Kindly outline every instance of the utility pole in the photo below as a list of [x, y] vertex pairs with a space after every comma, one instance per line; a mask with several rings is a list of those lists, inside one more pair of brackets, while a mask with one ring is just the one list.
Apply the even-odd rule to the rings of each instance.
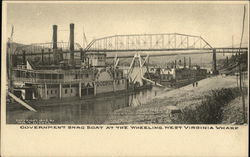
[[[234, 36], [232, 36], [232, 50], [233, 52], [234, 42]], [[233, 56], [233, 53], [232, 54]]]
[[246, 8], [245, 10], [245, 4], [244, 7], [243, 20], [242, 27], [242, 31], [240, 45], [238, 58], [238, 62], [239, 78], [239, 86], [242, 98], [243, 114], [243, 120], [245, 124], [247, 120], [246, 121], [246, 117], [245, 112], [246, 114], [245, 107], [245, 100], [243, 88], [242, 83], [242, 71], [241, 66], [242, 56], [240, 52], [241, 51], [241, 47], [243, 38], [244, 30], [245, 14], [246, 10], [245, 12]]

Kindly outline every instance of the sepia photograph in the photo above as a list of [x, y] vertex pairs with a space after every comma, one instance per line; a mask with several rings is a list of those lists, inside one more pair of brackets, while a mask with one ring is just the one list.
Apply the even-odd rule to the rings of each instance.
[[88, 4], [76, 3], [25, 3], [7, 3], [7, 30], [6, 43], [7, 47], [6, 104], [6, 124], [13, 124], [242, 124], [247, 123], [248, 99], [248, 18], [248, 4], [160, 4], [92, 3]]
[[249, 84], [248, 79], [249, 63], [248, 59], [249, 31], [249, 1], [177, 1], [68, 1], [4, 1], [2, 5], [2, 27], [1, 114], [1, 156], [110, 156], [177, 156], [182, 157], [189, 156], [218, 156], [223, 157], [230, 156], [245, 157], [248, 153]]

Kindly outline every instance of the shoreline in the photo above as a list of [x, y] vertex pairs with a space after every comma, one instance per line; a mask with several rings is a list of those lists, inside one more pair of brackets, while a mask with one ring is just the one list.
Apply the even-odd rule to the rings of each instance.
[[176, 89], [170, 91], [162, 94], [156, 97], [151, 101], [145, 105], [139, 106], [133, 108], [129, 107], [117, 110], [105, 121], [105, 124], [173, 124], [171, 120], [171, 110], [175, 109], [180, 110], [184, 109], [185, 107], [194, 108], [203, 101], [205, 95], [209, 93], [211, 90], [215, 90], [225, 88], [232, 88], [237, 87], [235, 76], [217, 76], [209, 78], [199, 81], [198, 87], [192, 87], [192, 85], [189, 85]]

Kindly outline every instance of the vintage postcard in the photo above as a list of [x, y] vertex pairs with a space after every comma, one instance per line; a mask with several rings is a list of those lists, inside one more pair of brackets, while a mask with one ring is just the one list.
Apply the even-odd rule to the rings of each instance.
[[217, 2], [195, 1], [191, 2], [183, 1], [176, 2], [150, 1], [84, 1], [3, 1], [2, 28], [2, 40], [1, 107], [1, 152], [3, 156], [247, 156], [248, 136], [249, 84], [248, 80], [249, 10], [249, 3], [245, 1], [238, 2], [228, 1]]

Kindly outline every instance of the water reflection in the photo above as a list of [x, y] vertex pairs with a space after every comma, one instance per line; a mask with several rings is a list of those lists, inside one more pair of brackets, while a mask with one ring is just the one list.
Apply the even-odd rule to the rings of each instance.
[[46, 124], [47, 122], [51, 124], [103, 124], [110, 114], [116, 110], [130, 106], [134, 107], [145, 104], [154, 98], [155, 96], [163, 91], [163, 89], [153, 87], [155, 88], [144, 90], [139, 92], [123, 94], [106, 97], [103, 97], [94, 99], [82, 100], [75, 105], [67, 104], [69, 105], [60, 105], [43, 107], [39, 107], [37, 113], [25, 110], [17, 110], [7, 111], [7, 123], [15, 124], [19, 123], [32, 124], [38, 124], [36, 123], [42, 124]]

